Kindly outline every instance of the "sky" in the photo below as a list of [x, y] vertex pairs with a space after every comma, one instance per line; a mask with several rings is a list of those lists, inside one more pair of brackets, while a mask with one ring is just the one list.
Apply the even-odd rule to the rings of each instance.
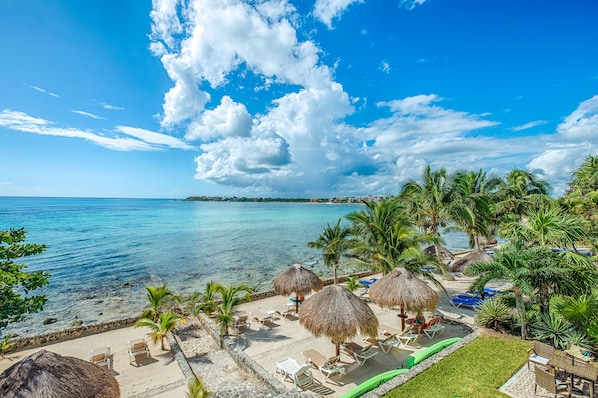
[[594, 0], [458, 0], [153, 0], [2, 0], [0, 8], [0, 196], [179, 198], [195, 195], [226, 196], [319, 197], [397, 194], [407, 179], [419, 179], [426, 165], [451, 171], [484, 169], [489, 175], [503, 176], [514, 168], [529, 170], [552, 185], [552, 196], [560, 196], [585, 156], [598, 154], [598, 3]]

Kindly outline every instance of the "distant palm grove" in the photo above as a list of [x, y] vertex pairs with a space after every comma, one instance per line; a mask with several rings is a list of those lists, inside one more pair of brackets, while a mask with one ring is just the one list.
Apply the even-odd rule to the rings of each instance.
[[475, 314], [480, 325], [547, 342], [559, 348], [565, 348], [571, 343], [590, 349], [598, 349], [598, 273], [595, 256], [598, 240], [598, 156], [589, 156], [572, 175], [567, 192], [557, 200], [549, 196], [550, 185], [526, 170], [514, 169], [503, 177], [490, 176], [482, 170], [474, 171], [463, 170], [449, 173], [444, 169], [433, 170], [428, 165], [419, 180], [407, 181], [396, 196], [381, 200], [365, 202], [365, 207], [324, 228], [320, 236], [308, 245], [322, 251], [324, 263], [334, 269], [335, 280], [337, 270], [343, 263], [352, 263], [385, 274], [397, 267], [403, 267], [440, 285], [437, 276], [452, 278], [446, 263], [440, 259], [443, 232], [460, 231], [468, 235], [470, 247], [475, 250], [484, 250], [484, 246], [499, 239], [501, 243], [493, 253], [491, 262], [480, 262], [470, 265], [463, 273], [477, 277], [471, 289], [482, 293], [485, 285], [492, 280], [507, 281], [512, 288], [492, 300], [485, 300]]

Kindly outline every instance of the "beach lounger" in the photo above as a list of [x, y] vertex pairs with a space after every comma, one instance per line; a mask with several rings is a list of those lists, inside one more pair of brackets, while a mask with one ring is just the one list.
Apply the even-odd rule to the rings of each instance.
[[400, 346], [402, 347], [406, 347], [410, 344], [412, 343], [416, 343], [419, 337], [419, 333], [414, 333], [413, 330], [414, 324], [407, 326], [403, 331], [399, 332], [396, 334], [396, 338], [401, 342]]
[[234, 322], [233, 326], [235, 330], [239, 333], [244, 329], [250, 329], [250, 324], [248, 321], [248, 315], [244, 314], [246, 315], [242, 315], [234, 316]]
[[109, 370], [112, 370], [113, 365], [112, 364], [112, 355], [110, 347], [102, 347], [100, 348], [94, 349], [90, 352], [90, 356], [89, 361], [101, 367], [105, 367]]
[[294, 359], [286, 357], [288, 358], [281, 360], [277, 362], [276, 372], [281, 374], [281, 378], [284, 382], [288, 377], [294, 384], [296, 391], [298, 387], [301, 387], [313, 383], [313, 376], [311, 370], [311, 364], [299, 365]]
[[322, 377], [324, 381], [328, 380], [330, 376], [337, 374], [343, 374], [345, 371], [345, 367], [339, 364], [340, 356], [335, 356], [328, 358], [324, 357], [321, 353], [314, 349], [310, 349], [302, 352], [301, 354], [305, 362], [311, 364], [319, 370]]
[[474, 308], [478, 306], [482, 303], [482, 300], [471, 297], [467, 298], [461, 297], [455, 297], [450, 299], [451, 305], [452, 305], [457, 308], [467, 307], [470, 308]]
[[342, 344], [343, 350], [350, 356], [354, 357], [354, 358], [360, 366], [364, 365], [368, 359], [372, 358], [378, 354], [378, 352], [372, 349], [372, 345], [371, 344], [365, 347], [362, 346], [356, 343], [351, 341], [352, 342], [346, 342]]
[[136, 339], [128, 341], [127, 346], [127, 351], [129, 355], [130, 364], [134, 362], [138, 363], [136, 357], [145, 355], [147, 359], [151, 357], [150, 351], [146, 341], [142, 338], [139, 339]]
[[430, 339], [434, 338], [436, 334], [440, 335], [444, 332], [445, 326], [440, 323], [443, 320], [439, 317], [434, 317], [427, 322], [422, 329], [422, 330], [426, 336]]
[[260, 329], [262, 329], [270, 324], [272, 324], [272, 317], [260, 311], [253, 311], [252, 314], [252, 319], [260, 324]]
[[288, 318], [286, 317], [295, 315], [295, 307], [293, 303], [287, 303], [291, 305], [286, 305], [282, 304], [275, 307], [274, 308], [275, 313], [282, 318]]

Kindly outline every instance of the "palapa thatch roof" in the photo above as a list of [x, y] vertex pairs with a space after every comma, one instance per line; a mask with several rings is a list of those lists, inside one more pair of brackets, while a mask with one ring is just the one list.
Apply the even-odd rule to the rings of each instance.
[[[455, 257], [453, 253], [449, 251], [445, 246], [439, 245], [439, 254], [440, 254], [439, 258], [442, 260], [451, 260]], [[431, 256], [435, 256], [436, 254], [436, 249], [434, 245], [433, 245], [426, 247], [423, 251], [425, 255]]]
[[16, 363], [4, 371], [0, 376], [0, 396], [4, 398], [78, 398], [82, 397], [97, 398], [119, 398], [120, 394], [118, 383], [109, 371], [87, 361], [74, 357], [64, 356], [45, 350], [40, 350]]
[[357, 296], [340, 285], [330, 285], [305, 300], [300, 308], [299, 315], [299, 322], [316, 337], [323, 335], [328, 336], [337, 347], [337, 356], [339, 344], [352, 339], [358, 332], [362, 335], [375, 337], [378, 332], [379, 321], [371, 308]]
[[389, 307], [387, 308], [399, 307], [403, 310], [418, 312], [425, 310], [434, 311], [439, 303], [439, 297], [436, 291], [430, 287], [427, 283], [418, 278], [412, 273], [404, 268], [395, 268], [388, 274], [377, 280], [370, 288], [368, 294], [370, 299], [382, 307]]
[[483, 251], [478, 250], [474, 250], [463, 257], [457, 260], [451, 265], [450, 270], [452, 272], [464, 272], [468, 266], [474, 263], [490, 263], [494, 261], [492, 256]]
[[294, 264], [277, 276], [274, 280], [274, 290], [277, 295], [290, 295], [294, 293], [299, 296], [304, 296], [312, 292], [322, 289], [323, 283], [321, 279], [312, 271], [304, 268], [298, 264]]

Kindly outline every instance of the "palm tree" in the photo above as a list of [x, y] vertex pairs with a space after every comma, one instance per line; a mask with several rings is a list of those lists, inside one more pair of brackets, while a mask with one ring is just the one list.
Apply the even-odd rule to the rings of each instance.
[[526, 338], [526, 321], [525, 308], [523, 296], [526, 295], [533, 302], [538, 303], [541, 314], [549, 313], [551, 298], [556, 295], [572, 296], [590, 292], [598, 281], [598, 272], [592, 262], [584, 260], [582, 255], [564, 252], [557, 253], [546, 247], [541, 246], [523, 247], [519, 245], [510, 245], [494, 253], [494, 263], [476, 263], [469, 266], [465, 272], [478, 278], [472, 285], [473, 291], [480, 291], [491, 279], [502, 279], [511, 283], [521, 324], [521, 332], [522, 338]]
[[170, 332], [174, 329], [181, 318], [182, 317], [178, 314], [169, 311], [167, 312], [160, 313], [158, 320], [156, 321], [149, 318], [142, 318], [137, 321], [134, 326], [135, 328], [142, 327], [147, 327], [151, 329], [150, 337], [154, 343], [161, 342], [161, 350], [166, 350], [165, 345], [165, 339]]
[[481, 246], [479, 238], [483, 237], [489, 240], [493, 238], [496, 227], [496, 220], [494, 206], [493, 195], [500, 181], [498, 178], [488, 178], [485, 172], [481, 170], [476, 172], [470, 171], [460, 171], [455, 173], [453, 177], [452, 192], [452, 199], [448, 209], [455, 223], [455, 229], [465, 232], [469, 238], [470, 247], [480, 250]]
[[497, 212], [501, 217], [517, 221], [521, 220], [522, 216], [528, 211], [549, 199], [548, 195], [550, 190], [550, 185], [546, 182], [536, 177], [534, 173], [519, 169], [512, 169], [505, 177], [501, 184], [497, 193], [496, 202]]
[[350, 231], [352, 236], [349, 255], [352, 259], [352, 261], [360, 265], [375, 269], [380, 272], [385, 273], [392, 269], [384, 258], [388, 255], [384, 251], [388, 245], [390, 232], [398, 226], [404, 226], [409, 227], [413, 225], [408, 216], [405, 208], [402, 203], [394, 199], [386, 199], [379, 202], [370, 201], [365, 203], [365, 209], [354, 212], [345, 216], [351, 223]]
[[[206, 282], [205, 293], [197, 292], [192, 295], [190, 300], [191, 304], [194, 308], [194, 314], [197, 315], [199, 311], [203, 311], [206, 315], [210, 316], [215, 310], [217, 305], [217, 295], [219, 295], [224, 288], [223, 284], [213, 281]], [[196, 302], [199, 300], [199, 303]]]
[[348, 238], [350, 234], [350, 229], [346, 227], [341, 227], [341, 219], [339, 219], [333, 227], [329, 224], [324, 228], [316, 241], [312, 241], [308, 243], [308, 247], [316, 248], [323, 251], [323, 256], [324, 262], [327, 267], [332, 267], [334, 271], [334, 284], [337, 284], [337, 272], [341, 258], [348, 252], [349, 246]]
[[154, 321], [157, 321], [161, 311], [166, 303], [170, 300], [175, 299], [175, 297], [165, 284], [160, 287], [144, 286], [147, 292], [147, 296], [149, 303], [149, 307], [141, 314], [141, 318], [148, 318]]
[[[452, 181], [451, 177], [444, 168], [438, 170], [432, 171], [430, 166], [427, 165], [419, 182], [410, 179], [402, 188], [399, 198], [408, 205], [408, 211], [412, 216], [416, 224], [421, 228], [424, 233], [430, 233], [440, 237], [440, 227], [446, 227], [451, 219], [449, 208], [451, 197]], [[434, 244], [437, 257], [440, 263], [440, 241]]]
[[[228, 335], [228, 330], [234, 321], [234, 308], [244, 301], [250, 301], [252, 290], [248, 285], [244, 284], [240, 284], [227, 287], [222, 286], [218, 289], [222, 297], [221, 302], [216, 307], [216, 321], [220, 326], [220, 332], [221, 336]], [[244, 292], [246, 294], [239, 294]]]
[[207, 391], [204, 386], [202, 381], [200, 381], [195, 375], [188, 381], [188, 390], [186, 394], [186, 398], [207, 398], [213, 394]]
[[524, 222], [512, 221], [502, 224], [499, 232], [501, 236], [508, 238], [514, 243], [525, 246], [538, 245], [545, 247], [555, 246], [559, 248], [568, 247], [575, 247], [576, 244], [584, 240], [586, 235], [586, 225], [583, 219], [563, 212], [554, 201], [549, 205], [546, 205], [530, 210], [526, 213]]

